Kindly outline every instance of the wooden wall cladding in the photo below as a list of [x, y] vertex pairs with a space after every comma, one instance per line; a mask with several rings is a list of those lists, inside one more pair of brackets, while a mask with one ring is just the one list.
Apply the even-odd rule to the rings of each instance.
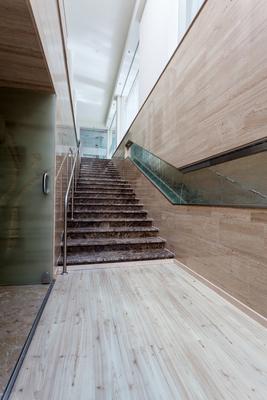
[[12, 87], [32, 89], [53, 92], [53, 86], [41, 45], [33, 20], [31, 13], [26, 0], [0, 0], [0, 87]]
[[175, 206], [170, 203], [140, 171], [128, 160], [114, 160], [123, 176], [132, 184], [137, 196], [145, 206], [154, 221], [155, 225], [160, 228], [160, 236], [167, 240], [167, 247], [175, 253], [177, 259], [199, 274], [267, 318], [267, 210], [259, 209], [244, 209], [217, 207], [191, 206]]
[[267, 127], [267, 53], [266, 49], [267, 37], [267, 0], [208, 0], [169, 64], [129, 130], [115, 156], [121, 156], [124, 152], [124, 145], [130, 140], [146, 148], [161, 158], [177, 167], [184, 166], [266, 137]]

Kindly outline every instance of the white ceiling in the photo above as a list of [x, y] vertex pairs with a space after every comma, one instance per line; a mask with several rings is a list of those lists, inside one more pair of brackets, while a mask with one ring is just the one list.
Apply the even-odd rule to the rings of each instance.
[[77, 111], [78, 125], [85, 127], [103, 127], [105, 124], [119, 69], [136, 0], [64, 0], [68, 38], [68, 46], [70, 53], [72, 67], [74, 88], [77, 102]]

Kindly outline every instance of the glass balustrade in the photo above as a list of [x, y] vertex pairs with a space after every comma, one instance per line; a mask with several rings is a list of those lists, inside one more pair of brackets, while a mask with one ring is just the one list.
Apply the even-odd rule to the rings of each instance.
[[134, 163], [173, 204], [204, 205], [213, 205], [247, 207], [267, 207], [267, 153], [266, 151], [222, 163], [197, 170], [185, 173], [154, 155], [137, 144], [132, 144], [130, 150], [130, 158]]

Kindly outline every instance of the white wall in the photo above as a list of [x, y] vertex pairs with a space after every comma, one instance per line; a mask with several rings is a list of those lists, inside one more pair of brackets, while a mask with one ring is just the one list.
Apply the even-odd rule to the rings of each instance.
[[140, 26], [140, 38], [139, 45], [140, 63], [139, 70], [140, 76], [139, 99], [140, 108], [159, 77], [186, 31], [194, 17], [205, 0], [147, 0]]
[[135, 81], [134, 81], [130, 92], [125, 102], [125, 124], [123, 128], [123, 134], [125, 134], [133, 121], [139, 110], [139, 73], [136, 77]]
[[147, 0], [140, 23], [139, 36], [139, 44], [135, 53], [135, 57], [133, 60], [129, 55], [124, 71], [126, 82], [122, 79], [123, 85], [123, 91], [119, 87], [116, 99], [116, 110], [112, 109], [113, 115], [116, 111], [116, 124], [117, 144], [119, 144], [160, 75], [169, 61], [177, 46], [204, 0]]
[[178, 16], [179, 0], [147, 0], [146, 4], [140, 25], [140, 38], [139, 47], [140, 65], [139, 70], [140, 76], [139, 99], [139, 105], [141, 106], [163, 70], [177, 46], [178, 40]]
[[193, 19], [202, 5], [204, 1], [205, 0], [178, 0], [179, 4], [178, 19], [179, 17], [178, 36], [178, 43], [181, 40], [185, 32]]

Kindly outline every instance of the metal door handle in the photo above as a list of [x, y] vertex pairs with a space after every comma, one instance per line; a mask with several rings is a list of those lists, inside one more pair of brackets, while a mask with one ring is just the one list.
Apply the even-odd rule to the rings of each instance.
[[43, 193], [47, 195], [50, 192], [48, 182], [49, 184], [49, 177], [48, 172], [45, 172], [43, 175], [42, 183], [42, 187]]

